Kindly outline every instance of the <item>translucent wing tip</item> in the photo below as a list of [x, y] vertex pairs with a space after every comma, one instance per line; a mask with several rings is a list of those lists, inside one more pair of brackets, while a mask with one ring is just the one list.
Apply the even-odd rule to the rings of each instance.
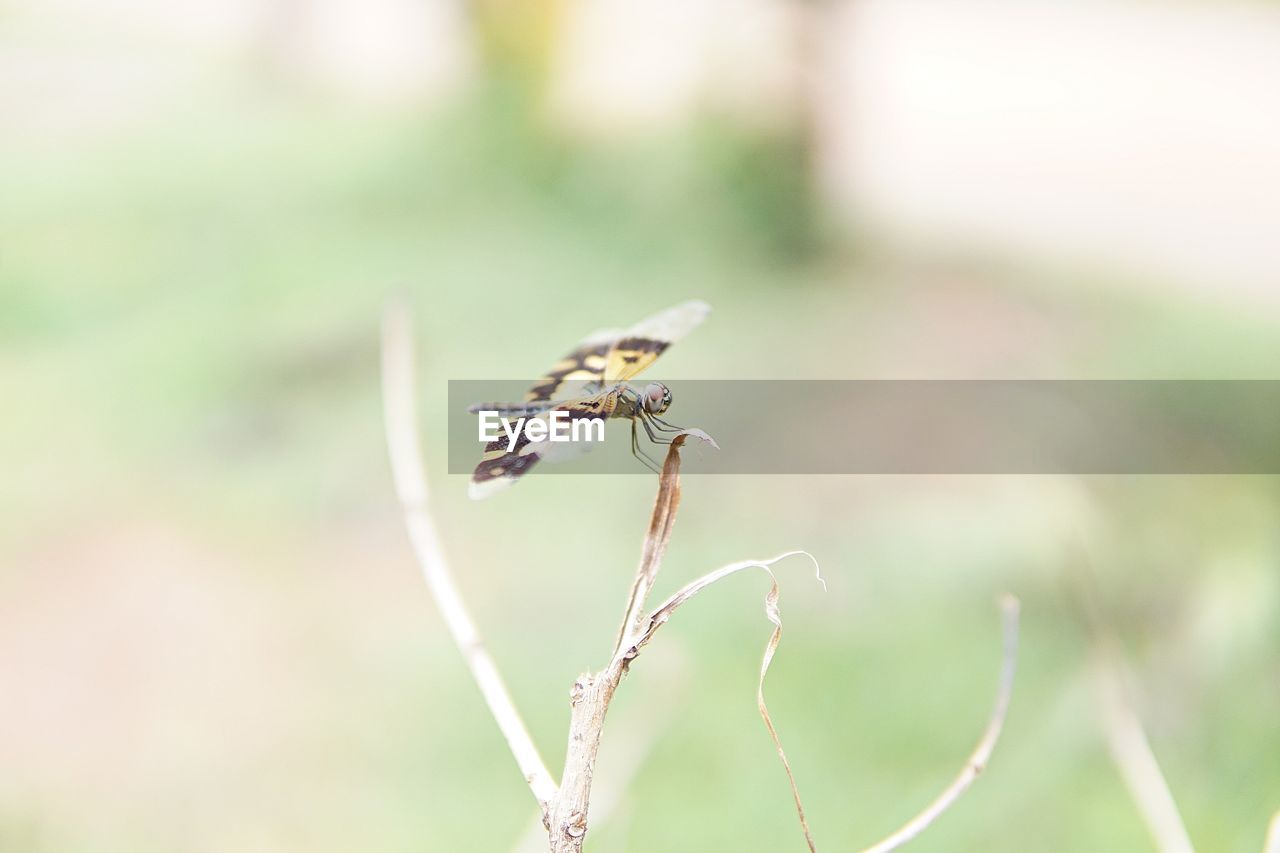
[[502, 477], [497, 477], [484, 481], [470, 481], [468, 489], [468, 496], [473, 500], [483, 500], [505, 489], [515, 482], [514, 478]]
[[711, 311], [711, 307], [707, 302], [700, 300], [690, 300], [674, 306], [645, 319], [628, 330], [627, 336], [646, 337], [670, 343], [676, 342], [701, 323]]
[[668, 313], [686, 318], [686, 322], [691, 326], [695, 325], [703, 321], [712, 310], [710, 304], [702, 300], [694, 299], [679, 304], [663, 313]]

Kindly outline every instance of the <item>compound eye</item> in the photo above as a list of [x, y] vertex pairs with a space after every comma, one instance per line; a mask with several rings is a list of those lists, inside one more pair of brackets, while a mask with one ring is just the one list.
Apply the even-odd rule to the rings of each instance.
[[648, 411], [654, 414], [661, 414], [670, 405], [671, 397], [669, 389], [660, 383], [650, 383], [645, 390], [645, 406]]

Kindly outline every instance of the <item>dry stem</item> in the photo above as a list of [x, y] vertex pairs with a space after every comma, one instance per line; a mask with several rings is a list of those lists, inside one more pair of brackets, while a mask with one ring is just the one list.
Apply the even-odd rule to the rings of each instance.
[[1125, 668], [1118, 643], [1103, 615], [1092, 577], [1085, 562], [1079, 561], [1079, 571], [1070, 577], [1092, 646], [1092, 670], [1096, 700], [1102, 729], [1112, 758], [1152, 837], [1161, 853], [1193, 853], [1194, 848], [1171, 791], [1148, 741], [1143, 725], [1129, 698], [1125, 677]]
[[448, 567], [437, 530], [427, 510], [427, 489], [421, 451], [418, 440], [414, 395], [413, 349], [408, 316], [401, 306], [389, 307], [383, 321], [382, 371], [385, 426], [395, 484], [413, 547], [425, 580], [452, 637], [462, 655], [537, 802], [545, 814], [557, 788], [513, 702], [463, 602]]
[[645, 605], [670, 537], [680, 497], [680, 448], [689, 434], [706, 439], [705, 435], [695, 432], [676, 435], [666, 456], [649, 528], [642, 550], [641, 558], [624, 613], [624, 618], [611, 660], [601, 672], [581, 676], [575, 683], [571, 695], [571, 716], [565, 767], [559, 790], [549, 809], [548, 828], [551, 853], [580, 853], [587, 828], [587, 817], [591, 787], [604, 721], [612, 698], [630, 662], [638, 652], [638, 639], [645, 623]]
[[1153, 752], [1140, 719], [1128, 700], [1119, 665], [1112, 650], [1098, 648], [1095, 652], [1093, 667], [1095, 687], [1103, 731], [1112, 757], [1159, 850], [1163, 853], [1193, 853], [1194, 849], [1174, 799]]
[[[608, 777], [594, 783], [591, 795], [591, 822], [597, 827], [620, 807], [633, 780], [643, 767], [659, 738], [675, 717], [682, 702], [685, 684], [685, 670], [678, 656], [671, 663], [671, 668], [664, 673], [665, 687], [657, 696], [647, 697], [644, 703], [624, 712], [625, 719], [613, 722], [615, 730], [620, 724], [627, 736], [602, 745], [610, 770]], [[538, 853], [547, 849], [547, 832], [542, 815], [532, 821], [512, 848], [512, 853]]]

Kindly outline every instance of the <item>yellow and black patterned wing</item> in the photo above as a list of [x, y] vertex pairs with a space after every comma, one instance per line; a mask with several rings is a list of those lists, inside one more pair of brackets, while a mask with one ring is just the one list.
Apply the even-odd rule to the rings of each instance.
[[523, 433], [517, 437], [515, 446], [508, 452], [507, 447], [509, 443], [505, 435], [487, 444], [481, 460], [475, 469], [469, 487], [469, 496], [476, 500], [483, 499], [513, 484], [540, 460], [541, 456]]
[[605, 329], [594, 333], [582, 341], [575, 349], [554, 365], [548, 373], [526, 393], [525, 401], [573, 399], [598, 389], [602, 383], [608, 354], [613, 345], [626, 331], [621, 329]]
[[[483, 499], [514, 484], [540, 461], [555, 462], [565, 461], [588, 451], [594, 446], [589, 442], [531, 442], [523, 428], [508, 451], [509, 439], [504, 435], [487, 444], [481, 460], [475, 469], [469, 487], [469, 496], [473, 499]], [[531, 418], [548, 421], [553, 411], [566, 411], [571, 422], [581, 418], [603, 418], [608, 416], [609, 395], [601, 394], [561, 403]]]
[[[530, 417], [548, 419], [552, 411], [567, 410], [571, 419], [590, 417], [608, 417], [612, 397], [603, 389], [639, 374], [671, 344], [682, 338], [705, 319], [711, 308], [703, 301], [689, 301], [652, 316], [628, 329], [607, 329], [592, 334], [561, 360], [526, 393], [525, 402], [557, 401], [546, 410]], [[567, 443], [531, 442], [522, 429], [510, 451], [505, 435], [486, 445], [484, 455], [474, 471], [468, 492], [473, 499], [485, 498], [513, 484], [541, 461], [560, 461], [591, 449], [591, 443], [575, 442]]]
[[710, 305], [699, 300], [693, 300], [678, 305], [647, 318], [624, 332], [611, 346], [605, 358], [603, 384], [609, 385], [629, 379], [637, 375], [646, 368], [669, 346], [682, 338], [703, 321], [710, 311]]

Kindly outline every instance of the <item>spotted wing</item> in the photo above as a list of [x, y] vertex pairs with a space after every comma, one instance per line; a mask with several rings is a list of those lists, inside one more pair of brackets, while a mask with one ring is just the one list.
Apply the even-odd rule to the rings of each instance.
[[[469, 494], [472, 499], [483, 499], [514, 484], [540, 461], [558, 462], [573, 458], [591, 449], [593, 445], [589, 442], [532, 442], [522, 428], [508, 451], [510, 440], [505, 434], [486, 445], [483, 457], [474, 471], [469, 487]], [[582, 418], [605, 418], [606, 396], [602, 394], [558, 404], [547, 411], [532, 417], [548, 422], [553, 411], [567, 411], [570, 422]]]
[[693, 300], [678, 305], [647, 318], [624, 332], [611, 346], [605, 358], [603, 384], [609, 385], [629, 379], [637, 375], [647, 367], [669, 346], [682, 338], [703, 321], [710, 311], [710, 305], [699, 300]]
[[605, 329], [594, 333], [582, 341], [575, 349], [554, 365], [548, 373], [526, 393], [525, 400], [530, 401], [575, 399], [598, 389], [602, 383], [608, 354], [613, 345], [626, 331], [621, 329]]

